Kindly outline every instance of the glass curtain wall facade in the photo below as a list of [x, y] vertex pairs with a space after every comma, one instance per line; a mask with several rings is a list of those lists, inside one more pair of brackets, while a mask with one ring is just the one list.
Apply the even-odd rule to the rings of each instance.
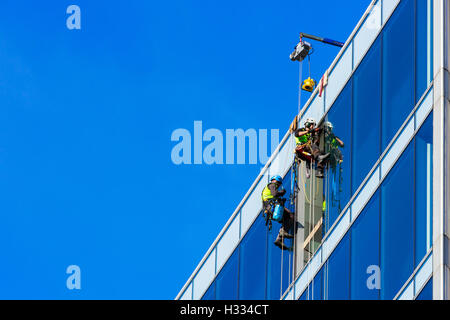
[[[299, 128], [303, 125], [304, 119], [314, 116], [322, 128], [327, 123], [332, 123], [332, 130], [321, 133], [321, 152], [330, 154], [323, 179], [315, 177], [315, 170], [307, 179], [304, 163], [295, 164], [293, 160], [294, 139], [288, 133], [274, 158], [270, 162], [212, 247], [176, 299], [296, 299], [311, 300], [334, 299], [432, 299], [432, 283], [433, 89], [433, 42], [433, 0], [379, 0], [373, 2], [329, 70], [329, 82], [322, 97], [314, 93], [300, 114]], [[283, 175], [288, 208], [295, 212], [301, 227], [293, 240], [285, 241], [293, 250], [283, 251], [273, 244], [280, 226], [276, 221], [270, 231], [265, 224], [260, 203], [260, 192], [274, 173]], [[343, 147], [332, 143], [334, 136], [343, 141]], [[247, 214], [250, 203], [254, 211], [252, 215]]]

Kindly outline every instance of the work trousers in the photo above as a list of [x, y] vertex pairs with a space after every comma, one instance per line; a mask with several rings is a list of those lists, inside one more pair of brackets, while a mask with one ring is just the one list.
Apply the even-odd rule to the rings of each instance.
[[[294, 222], [295, 217], [293, 212], [292, 212], [288, 209], [284, 207], [284, 210], [282, 219], [281, 224], [282, 224], [281, 228], [285, 231], [288, 232], [292, 229]], [[263, 201], [263, 208], [272, 215], [273, 213], [272, 206], [269, 201], [265, 201], [264, 203]]]
[[310, 146], [306, 145], [302, 146], [297, 146], [296, 149], [296, 153], [298, 157], [299, 158], [307, 163], [309, 167], [310, 167], [312, 159], [316, 162], [318, 170], [319, 169], [323, 169], [324, 167], [323, 161], [318, 161], [318, 157], [322, 154], [318, 145], [316, 144], [311, 144]]

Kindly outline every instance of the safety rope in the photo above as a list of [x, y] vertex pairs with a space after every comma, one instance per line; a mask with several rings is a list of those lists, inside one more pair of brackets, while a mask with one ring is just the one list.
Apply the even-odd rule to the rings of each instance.
[[[293, 169], [291, 175], [291, 196], [293, 200], [294, 210], [294, 229], [293, 248], [293, 252], [295, 252], [296, 238], [296, 229], [297, 219], [296, 190], [297, 180], [295, 152], [294, 155]], [[297, 117], [300, 113], [301, 109], [301, 103], [302, 91], [301, 87], [302, 83], [303, 62], [302, 60], [299, 64], [298, 98]], [[281, 269], [280, 276], [280, 297], [282, 296], [283, 282], [283, 273], [284, 265], [283, 267], [284, 257], [284, 251], [282, 248], [281, 253], [281, 260], [280, 265]], [[295, 131], [292, 129], [289, 145], [288, 144], [289, 150], [294, 150], [295, 145], [295, 141], [294, 137]], [[290, 280], [291, 272], [291, 264], [293, 259], [289, 259], [289, 269], [288, 274]], [[281, 239], [284, 244], [284, 238], [282, 235]], [[294, 273], [294, 267], [292, 264], [292, 270]], [[288, 156], [286, 161], [290, 161]], [[289, 230], [286, 231], [289, 232]]]
[[293, 243], [293, 250], [292, 265], [293, 263], [292, 272], [292, 281], [295, 279], [296, 275], [296, 270], [297, 260], [296, 256], [297, 250], [297, 244], [298, 218], [299, 220], [298, 213], [298, 208], [297, 197], [299, 189], [298, 184], [298, 175], [300, 174], [300, 170], [299, 161], [296, 157], [294, 151], [294, 166], [295, 170], [293, 170], [294, 188], [294, 202], [293, 200], [294, 215], [293, 236], [294, 234]]
[[311, 68], [310, 57], [311, 53], [309, 54], [308, 55], [308, 77], [311, 78]]
[[[282, 247], [281, 250], [281, 260], [280, 265], [281, 269], [280, 276], [280, 299], [282, 295], [282, 291], [283, 275], [283, 253], [284, 251]], [[281, 240], [283, 244], [284, 242], [284, 238], [282, 235]]]
[[292, 260], [292, 269], [290, 269], [290, 273], [289, 274], [290, 276], [289, 283], [291, 283], [295, 277], [295, 263], [294, 258], [295, 260], [296, 244], [297, 222], [297, 207], [296, 203], [297, 185], [297, 161], [294, 152], [294, 161], [291, 173], [291, 197], [292, 199], [291, 206], [293, 206], [293, 213], [294, 213], [292, 230], [294, 238], [293, 236], [292, 250], [293, 248], [292, 255], [292, 259], [290, 259], [290, 261]]
[[[296, 255], [295, 255], [297, 248], [297, 240], [296, 236], [297, 232], [298, 208], [297, 202], [298, 186], [297, 180], [301, 170], [298, 164], [296, 157], [295, 151], [294, 152], [293, 178], [295, 180], [291, 183], [293, 187], [291, 190], [293, 199], [294, 217], [293, 233], [294, 235], [293, 242], [292, 273], [292, 279], [295, 279], [295, 264], [294, 260]], [[298, 97], [297, 120], [297, 127], [300, 122], [299, 118], [302, 105], [302, 92], [303, 64], [303, 59], [299, 64]], [[291, 133], [292, 135], [292, 140], [295, 141], [295, 130]], [[304, 182], [303, 185], [303, 191], [307, 200]], [[292, 148], [294, 151], [295, 145], [294, 143], [294, 148]]]
[[[314, 198], [319, 192], [317, 184], [317, 191], [315, 190], [314, 167], [314, 160], [311, 161], [310, 176], [310, 195], [309, 200], [306, 191], [306, 184], [304, 180], [303, 173], [307, 168], [301, 168], [297, 164], [297, 160], [294, 152], [294, 157], [293, 168], [291, 174], [291, 199], [294, 200], [290, 202], [294, 207], [294, 223], [293, 230], [294, 234], [293, 241], [293, 258], [295, 257], [296, 244], [297, 244], [296, 238], [297, 220], [298, 218], [297, 213], [298, 209], [297, 202], [297, 190], [299, 189], [297, 181], [298, 175], [302, 181], [302, 188], [306, 201], [310, 204], [309, 217], [309, 233], [311, 233], [313, 229], [313, 225], [312, 221], [313, 217], [314, 202]], [[300, 116], [301, 106], [302, 88], [303, 66], [303, 60], [299, 63], [298, 100], [298, 105], [297, 116]], [[283, 273], [284, 251], [282, 249], [280, 267], [281, 265], [280, 280], [280, 296], [282, 295]], [[293, 260], [294, 259], [289, 259], [289, 277], [295, 278], [295, 265]], [[308, 53], [308, 76], [311, 77], [311, 69], [310, 56]], [[294, 135], [294, 129], [291, 133], [291, 141], [295, 142]], [[284, 244], [284, 238], [282, 235], [281, 239]], [[292, 275], [291, 272], [291, 262], [292, 264]]]
[[[280, 277], [280, 297], [282, 296], [283, 282], [284, 259], [284, 249], [281, 249], [281, 260], [280, 264], [281, 268]], [[288, 142], [287, 146], [288, 150], [293, 150], [294, 148], [295, 142], [293, 138], [293, 132], [291, 132], [291, 137]], [[283, 168], [286, 168], [291, 160], [290, 159], [292, 158], [288, 157], [287, 156]], [[290, 275], [291, 261], [289, 258], [288, 273], [288, 275]], [[282, 235], [281, 240], [284, 245], [284, 236], [283, 237]], [[284, 230], [282, 222], [282, 227], [284, 231], [289, 232], [289, 230]]]
[[300, 115], [301, 108], [301, 104], [302, 88], [301, 89], [302, 83], [302, 76], [303, 62], [302, 60], [299, 64], [299, 81], [298, 86], [299, 90], [298, 99], [298, 110], [297, 115]]
[[[308, 237], [311, 233], [312, 229], [312, 220], [313, 214], [312, 214], [314, 206], [314, 175], [315, 177], [314, 168], [314, 161], [312, 157], [310, 167], [310, 194], [310, 203], [309, 218], [309, 222]], [[311, 241], [308, 244], [309, 251], [309, 255], [308, 260], [310, 259], [312, 254]]]
[[[300, 170], [296, 157], [296, 154], [294, 150], [293, 180], [294, 179], [292, 191], [293, 193], [292, 197], [293, 197], [294, 218], [293, 235], [294, 233], [293, 244], [293, 254], [292, 261], [293, 265], [292, 270], [292, 279], [295, 279], [295, 265], [294, 260], [296, 255], [297, 245], [297, 240], [296, 236], [297, 232], [298, 209], [297, 202], [297, 192], [298, 186], [297, 181], [298, 173]], [[297, 128], [301, 119], [299, 119], [301, 108], [302, 87], [303, 67], [303, 59], [299, 64], [299, 69], [298, 92], [298, 97], [297, 120]], [[292, 132], [294, 142], [295, 140], [295, 132]]]
[[304, 170], [300, 170], [300, 176], [302, 184], [302, 189], [307, 203], [309, 204], [311, 203], [306, 193], [306, 184], [304, 176], [302, 173], [306, 170], [306, 165], [304, 161], [302, 161], [301, 164], [302, 164], [302, 168], [304, 168]]
[[327, 168], [326, 175], [325, 184], [325, 207], [324, 216], [325, 226], [326, 230], [328, 230], [330, 221], [329, 220], [327, 217], [329, 217], [327, 210], [329, 211], [329, 204], [330, 203], [326, 202], [326, 199], [330, 199], [329, 195], [330, 193], [330, 184], [331, 184], [330, 180], [332, 179], [330, 175], [330, 168]]

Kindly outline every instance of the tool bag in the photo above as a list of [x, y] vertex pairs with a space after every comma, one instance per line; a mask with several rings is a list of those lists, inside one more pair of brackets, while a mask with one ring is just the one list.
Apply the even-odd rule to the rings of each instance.
[[278, 222], [281, 222], [283, 216], [284, 210], [284, 206], [278, 203], [277, 205], [276, 203], [273, 213], [272, 220], [274, 220]]

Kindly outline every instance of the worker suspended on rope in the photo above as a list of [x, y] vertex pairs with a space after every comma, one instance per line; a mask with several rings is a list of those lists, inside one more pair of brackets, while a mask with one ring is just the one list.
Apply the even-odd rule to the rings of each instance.
[[298, 159], [306, 162], [306, 177], [309, 178], [310, 177], [311, 167], [312, 162], [315, 162], [317, 167], [316, 177], [323, 178], [324, 174], [324, 161], [329, 155], [328, 153], [324, 154], [321, 153], [319, 145], [320, 141], [320, 136], [322, 129], [316, 126], [316, 121], [312, 118], [308, 118], [305, 123], [303, 128], [297, 129], [295, 133], [296, 145], [295, 153]]
[[266, 225], [269, 225], [269, 230], [271, 227], [271, 221], [274, 220], [282, 224], [274, 244], [284, 250], [291, 249], [283, 242], [284, 238], [292, 239], [294, 236], [288, 232], [291, 230], [294, 222], [294, 213], [292, 212], [284, 206], [286, 199], [283, 198], [286, 192], [282, 185], [282, 176], [277, 175], [270, 178], [270, 183], [262, 190], [263, 212], [264, 217], [266, 220]]
[[323, 126], [324, 130], [325, 152], [330, 154], [327, 160], [327, 162], [332, 169], [335, 170], [338, 164], [342, 163], [343, 157], [341, 150], [339, 148], [344, 148], [344, 142], [338, 137], [334, 134], [333, 130], [333, 126], [331, 122], [325, 122]]
[[[338, 137], [334, 134], [333, 130], [333, 126], [331, 122], [325, 122], [323, 126], [324, 130], [324, 137], [325, 151], [331, 155], [327, 158], [326, 163], [331, 170], [331, 178], [329, 182], [331, 186], [331, 205], [337, 207], [337, 209], [340, 213], [341, 209], [340, 193], [342, 192], [342, 179], [343, 181], [342, 168], [343, 156], [340, 148], [344, 148], [344, 142]], [[338, 176], [336, 176], [336, 171], [338, 167]]]

